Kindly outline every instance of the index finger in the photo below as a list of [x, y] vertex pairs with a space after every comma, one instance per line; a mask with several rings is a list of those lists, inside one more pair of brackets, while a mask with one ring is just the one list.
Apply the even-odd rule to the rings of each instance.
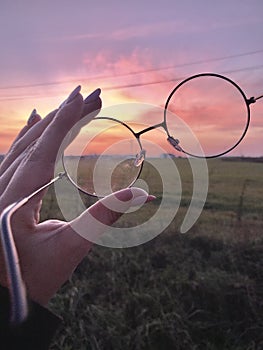
[[74, 126], [79, 120], [83, 118], [83, 111], [85, 108], [85, 122], [87, 123], [92, 119], [99, 113], [101, 106], [101, 101], [99, 97], [95, 100], [88, 104], [84, 105], [82, 96], [78, 93], [72, 101], [63, 106], [63, 108], [59, 109], [54, 119], [53, 120], [44, 131], [40, 138], [38, 140], [30, 157], [30, 161], [42, 162], [47, 163], [51, 162], [55, 162], [59, 150], [64, 140], [68, 133]]

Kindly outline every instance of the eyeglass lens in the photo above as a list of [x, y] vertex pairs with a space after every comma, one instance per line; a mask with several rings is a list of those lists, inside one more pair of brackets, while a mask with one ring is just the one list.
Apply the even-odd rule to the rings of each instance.
[[64, 154], [63, 163], [68, 176], [75, 186], [84, 192], [94, 196], [103, 197], [113, 192], [132, 185], [137, 178], [141, 170], [143, 158], [140, 144], [130, 129], [120, 122], [105, 118], [96, 118], [87, 125], [82, 128], [79, 134], [66, 150]]
[[[171, 134], [174, 138], [180, 140], [179, 144], [185, 152], [195, 156], [201, 156], [212, 157], [226, 152], [236, 144], [240, 139], [246, 127], [248, 119], [248, 109], [246, 100], [241, 91], [227, 79], [212, 75], [202, 75], [191, 79], [187, 80], [176, 88], [170, 98], [167, 108], [166, 115], [166, 120], [168, 131], [173, 130]], [[197, 139], [195, 140], [180, 125], [176, 125], [177, 121], [175, 120], [174, 115], [183, 120], [189, 127]], [[203, 154], [199, 152], [198, 143], [201, 147]]]

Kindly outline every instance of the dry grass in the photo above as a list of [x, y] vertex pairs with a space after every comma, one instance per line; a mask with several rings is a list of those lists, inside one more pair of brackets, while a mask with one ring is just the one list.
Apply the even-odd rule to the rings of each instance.
[[[51, 303], [51, 308], [64, 317], [64, 324], [50, 349], [71, 350], [164, 350], [258, 350], [263, 348], [263, 240], [262, 235], [263, 213], [263, 164], [240, 159], [239, 161], [213, 160], [208, 163], [210, 180], [209, 191], [204, 211], [189, 233], [183, 235], [177, 232], [191, 197], [191, 172], [186, 160], [176, 159], [183, 183], [183, 196], [180, 209], [174, 220], [164, 232], [153, 240], [139, 247], [126, 249], [112, 249], [96, 246], [79, 267], [72, 278]], [[129, 214], [117, 225], [135, 224], [154, 212], [158, 204], [158, 200], [135, 214]], [[51, 189], [43, 206], [42, 218], [61, 217]], [[150, 182], [151, 193], [161, 194], [161, 181], [146, 165], [142, 177]], [[92, 204], [92, 199], [86, 199], [88, 204]]]

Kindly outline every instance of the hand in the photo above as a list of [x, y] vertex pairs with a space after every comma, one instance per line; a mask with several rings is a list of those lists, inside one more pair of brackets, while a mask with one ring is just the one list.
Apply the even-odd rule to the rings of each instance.
[[[145, 197], [145, 191], [138, 189], [132, 191], [128, 189], [124, 189], [97, 202], [89, 208], [79, 217], [70, 222], [51, 220], [39, 223], [39, 215], [45, 190], [34, 197], [13, 215], [11, 224], [15, 242], [19, 257], [22, 274], [29, 297], [34, 301], [42, 305], [46, 305], [50, 299], [70, 276], [77, 266], [90, 250], [92, 243], [85, 239], [85, 233], [81, 236], [74, 231], [72, 227], [84, 230], [88, 229], [102, 235], [105, 225], [111, 225], [121, 216], [120, 212], [110, 210], [107, 204], [122, 201], [123, 203], [122, 212], [129, 209], [141, 195], [148, 201], [153, 200], [152, 196]], [[27, 124], [20, 132], [0, 166], [0, 213], [8, 205], [28, 195], [51, 180], [54, 175], [54, 170], [57, 153], [64, 138], [75, 123], [85, 116], [90, 115], [90, 120], [97, 115], [101, 107], [100, 90], [96, 90], [83, 101], [79, 87], [73, 91], [65, 102], [58, 109], [53, 111], [43, 119], [34, 111], [29, 119]], [[8, 280], [4, 266], [4, 261], [2, 249], [0, 249], [0, 284], [8, 288]]]

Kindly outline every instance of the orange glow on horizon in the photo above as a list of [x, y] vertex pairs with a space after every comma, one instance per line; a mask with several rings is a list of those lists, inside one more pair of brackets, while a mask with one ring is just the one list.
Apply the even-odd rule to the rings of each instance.
[[[137, 87], [132, 87], [133, 84], [146, 84], [152, 81], [161, 81], [170, 77], [162, 72], [154, 70], [150, 59], [145, 52], [141, 57], [136, 53], [128, 57], [120, 57], [113, 64], [111, 54], [103, 52], [95, 56], [84, 57], [83, 62], [89, 70], [91, 76], [97, 75], [105, 78], [92, 79], [88, 81], [84, 76], [88, 73], [77, 72], [78, 79], [71, 76], [61, 74], [52, 79], [65, 83], [61, 83], [18, 89], [0, 91], [0, 153], [5, 153], [20, 130], [26, 123], [32, 109], [36, 108], [42, 118], [50, 111], [56, 108], [78, 84], [82, 84], [82, 93], [84, 97], [98, 87], [102, 88], [103, 109], [99, 115], [116, 117], [130, 125], [134, 122], [139, 124], [131, 126], [137, 131], [145, 127], [162, 122], [164, 116], [163, 109], [159, 106], [164, 105], [166, 98], [178, 82], [169, 82], [164, 84], [148, 85]], [[201, 140], [207, 150], [214, 151], [218, 147], [231, 144], [233, 137], [238, 139], [246, 123], [245, 108], [240, 106], [240, 96], [230, 98], [231, 102], [229, 105], [223, 97], [223, 89], [216, 83], [209, 91], [213, 92], [216, 103], [208, 107], [210, 100], [206, 95], [205, 90], [201, 91], [202, 87], [198, 84], [185, 86], [184, 97], [177, 95], [177, 105], [173, 106], [173, 100], [169, 105], [170, 110], [184, 121]], [[257, 130], [248, 142], [250, 149], [258, 155], [262, 155], [261, 142], [263, 129], [262, 120], [262, 99], [257, 104], [257, 108], [251, 107], [252, 125]], [[187, 144], [189, 140], [187, 134], [182, 129], [182, 125], [176, 119], [175, 123], [169, 121], [168, 128], [172, 135], [180, 140], [181, 145]], [[108, 132], [106, 144], [105, 140], [95, 141], [89, 151], [91, 153], [101, 153], [107, 145], [116, 143], [118, 139], [116, 135], [112, 136]], [[166, 135], [157, 135], [150, 131], [147, 135], [142, 135], [142, 139], [148, 139], [160, 145], [166, 150], [171, 148], [167, 146]], [[134, 102], [145, 104], [145, 109], [129, 110], [129, 104]], [[128, 106], [122, 110], [110, 106], [119, 106], [123, 104]], [[132, 74], [130, 73], [149, 70], [148, 74]], [[114, 88], [131, 84], [131, 88]], [[197, 100], [197, 96], [204, 96], [203, 100]], [[103, 86], [112, 88], [103, 90]], [[220, 145], [216, 144], [215, 140], [219, 140]], [[259, 146], [252, 147], [253, 142]], [[190, 103], [192, 96], [194, 104]]]

